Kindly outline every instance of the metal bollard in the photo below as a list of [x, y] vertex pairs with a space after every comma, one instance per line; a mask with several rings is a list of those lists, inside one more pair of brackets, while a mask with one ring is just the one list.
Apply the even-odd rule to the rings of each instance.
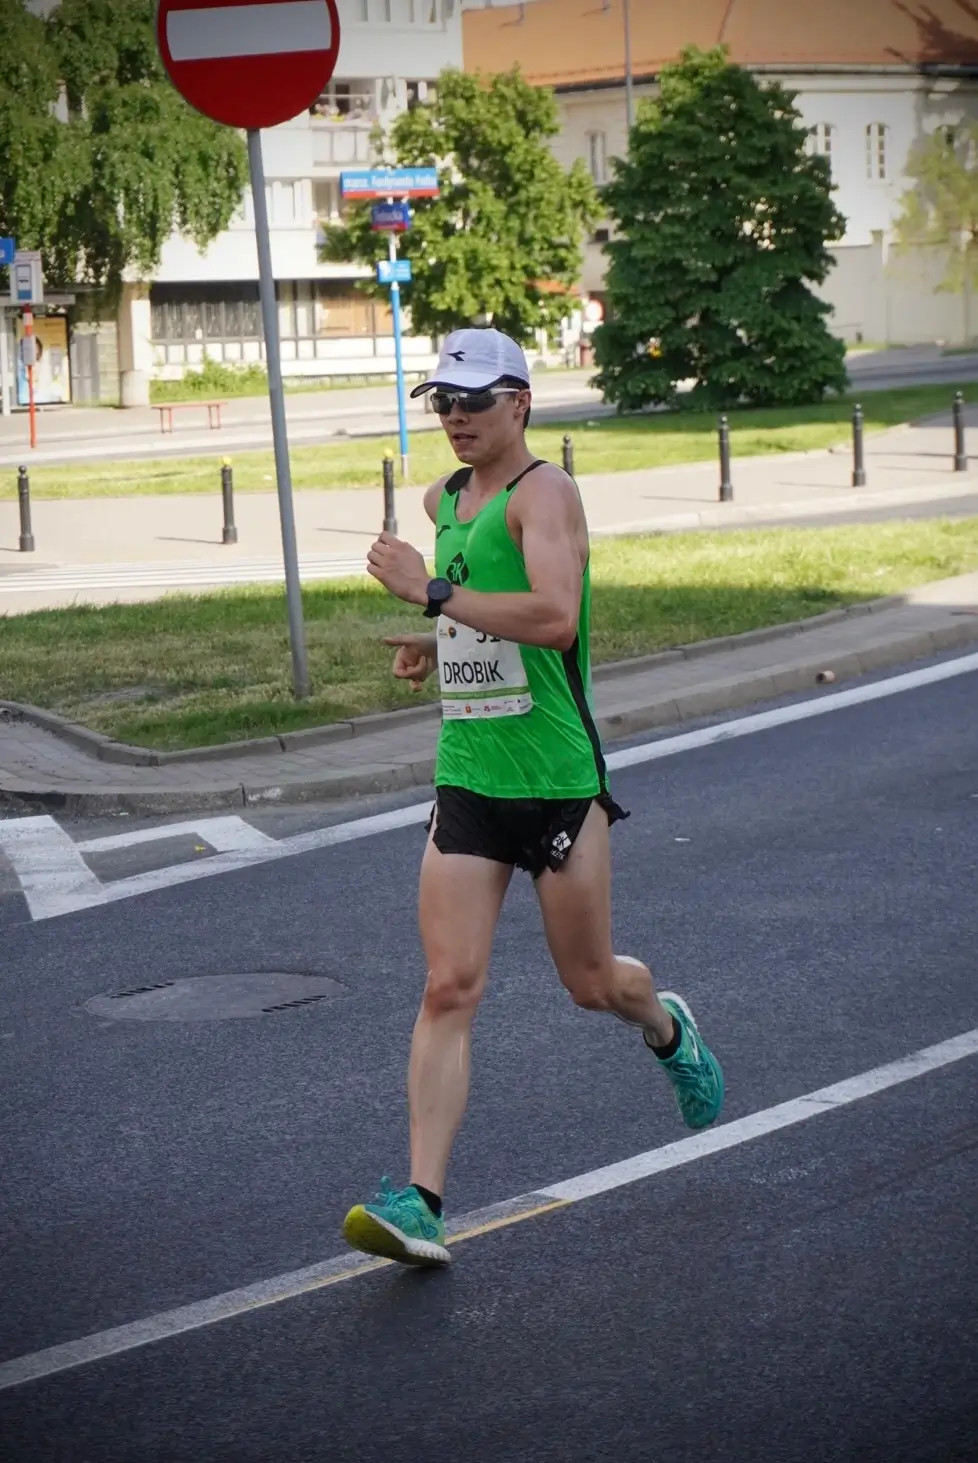
[[397, 535], [397, 524], [394, 493], [394, 468], [393, 453], [386, 452], [383, 461], [384, 522], [384, 531]]
[[562, 463], [563, 469], [570, 477], [574, 478], [574, 453], [572, 440], [570, 434], [564, 434], [562, 442]]
[[856, 403], [852, 416], [853, 460], [853, 469], [851, 477], [851, 486], [856, 487], [864, 486], [866, 482], [866, 474], [864, 462], [863, 425], [863, 412], [860, 404]]
[[963, 395], [960, 391], [955, 394], [953, 409], [954, 439], [955, 444], [954, 453], [954, 471], [967, 471], [968, 463], [965, 442], [964, 403]]
[[721, 415], [718, 429], [720, 460], [720, 469], [719, 502], [729, 502], [733, 500], [733, 488], [731, 474], [730, 432], [728, 419], [726, 415]]
[[35, 542], [32, 530], [30, 502], [30, 489], [28, 471], [23, 465], [18, 468], [18, 492], [20, 525], [19, 548], [20, 552], [33, 552], [35, 548]]
[[226, 458], [222, 460], [221, 475], [221, 483], [223, 506], [223, 521], [222, 541], [224, 545], [235, 544], [238, 540], [238, 535], [234, 520], [233, 493], [233, 476], [230, 458]]

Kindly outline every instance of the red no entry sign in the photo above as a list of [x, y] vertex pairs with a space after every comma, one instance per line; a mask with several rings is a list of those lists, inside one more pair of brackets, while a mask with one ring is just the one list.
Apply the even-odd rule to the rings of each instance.
[[292, 118], [311, 106], [333, 74], [339, 48], [340, 26], [335, 0], [159, 0], [157, 15], [157, 40], [162, 61], [177, 90], [200, 112], [218, 122], [248, 130], [275, 126]]

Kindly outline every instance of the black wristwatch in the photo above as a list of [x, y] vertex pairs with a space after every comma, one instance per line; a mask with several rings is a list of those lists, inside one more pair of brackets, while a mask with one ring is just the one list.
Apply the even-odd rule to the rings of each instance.
[[442, 612], [443, 607], [453, 594], [454, 588], [450, 581], [444, 578], [435, 578], [430, 580], [427, 586], [428, 603], [424, 613], [427, 618], [437, 618]]

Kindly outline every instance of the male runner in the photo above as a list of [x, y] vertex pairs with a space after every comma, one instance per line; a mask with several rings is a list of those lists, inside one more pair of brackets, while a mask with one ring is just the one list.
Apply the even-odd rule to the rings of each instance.
[[682, 998], [668, 993], [657, 996], [649, 970], [639, 960], [614, 954], [611, 939], [609, 826], [625, 815], [609, 796], [604, 758], [590, 709], [588, 529], [576, 485], [561, 469], [532, 457], [524, 437], [531, 401], [528, 365], [519, 344], [494, 329], [463, 329], [447, 338], [434, 376], [411, 394], [432, 390], [432, 402], [462, 469], [435, 482], [425, 495], [425, 509], [436, 527], [436, 578], [415, 548], [385, 531], [369, 551], [368, 571], [399, 599], [423, 607], [436, 632], [395, 636], [394, 675], [418, 685], [438, 668], [444, 712], [436, 768], [436, 803], [420, 874], [419, 919], [428, 972], [412, 1043], [408, 1079], [412, 1182], [398, 1191], [385, 1180], [375, 1201], [352, 1208], [343, 1227], [352, 1246], [411, 1264], [448, 1264], [441, 1199], [450, 1150], [468, 1100], [471, 1022], [485, 985], [494, 931], [515, 866], [532, 874], [552, 960], [572, 999], [583, 1008], [612, 1013], [639, 1029], [673, 1089], [686, 1126], [701, 1129], [716, 1120], [723, 1102], [723, 1076]]

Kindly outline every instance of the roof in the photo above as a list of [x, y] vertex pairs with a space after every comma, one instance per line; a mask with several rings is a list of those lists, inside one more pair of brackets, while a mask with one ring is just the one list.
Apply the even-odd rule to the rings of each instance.
[[[691, 43], [707, 50], [721, 42], [729, 46], [732, 61], [751, 67], [917, 68], [924, 66], [978, 67], [978, 0], [819, 0], [814, 9], [809, 0], [630, 0], [632, 71], [634, 77], [653, 76]], [[500, 72], [519, 64], [526, 78], [536, 84], [565, 87], [620, 80], [624, 74], [623, 0], [528, 0], [463, 13], [463, 56], [467, 71]]]

